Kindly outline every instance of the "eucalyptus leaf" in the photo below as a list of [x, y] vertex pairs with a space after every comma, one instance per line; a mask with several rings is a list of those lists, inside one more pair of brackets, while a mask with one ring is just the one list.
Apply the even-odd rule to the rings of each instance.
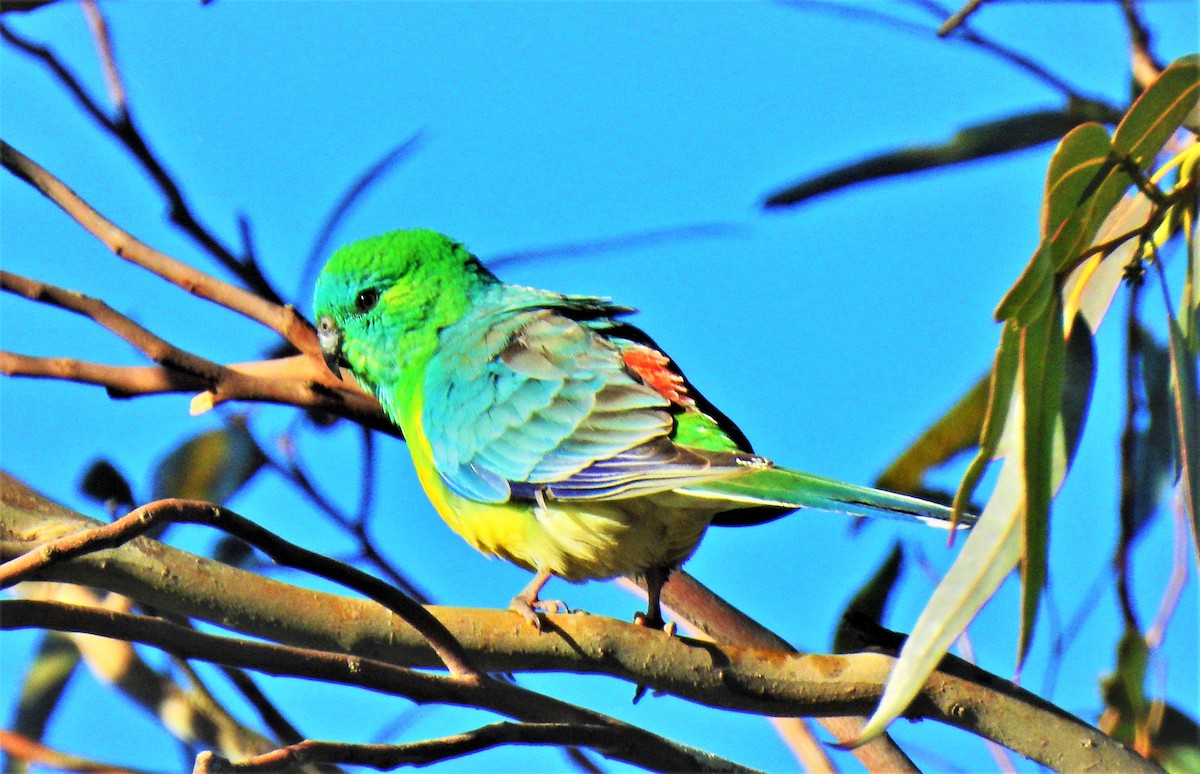
[[162, 459], [156, 468], [153, 479], [154, 500], [172, 497], [200, 500], [220, 504], [225, 503], [258, 472], [267, 459], [246, 428], [244, 421], [239, 418], [232, 421], [226, 427], [202, 433], [189, 439]]

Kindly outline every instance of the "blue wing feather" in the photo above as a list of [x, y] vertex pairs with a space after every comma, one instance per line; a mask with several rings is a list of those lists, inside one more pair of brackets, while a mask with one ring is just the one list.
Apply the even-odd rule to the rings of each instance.
[[668, 438], [674, 427], [669, 401], [626, 369], [620, 348], [602, 335], [603, 318], [630, 311], [596, 299], [567, 297], [515, 286], [491, 286], [477, 300], [468, 316], [440, 331], [438, 351], [425, 373], [422, 421], [440, 475], [452, 491], [476, 501], [502, 502], [513, 496], [534, 497], [539, 489], [545, 497], [611, 498], [672, 489], [741, 472], [752, 455], [702, 452], [678, 448]]

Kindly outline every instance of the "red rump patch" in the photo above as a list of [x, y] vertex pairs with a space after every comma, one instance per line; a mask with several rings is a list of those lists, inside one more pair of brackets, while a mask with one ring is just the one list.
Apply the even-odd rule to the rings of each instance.
[[670, 369], [670, 361], [668, 357], [649, 347], [638, 345], [633, 345], [623, 350], [623, 360], [626, 366], [638, 376], [646, 384], [672, 403], [683, 406], [694, 406], [694, 401], [688, 394], [682, 377]]

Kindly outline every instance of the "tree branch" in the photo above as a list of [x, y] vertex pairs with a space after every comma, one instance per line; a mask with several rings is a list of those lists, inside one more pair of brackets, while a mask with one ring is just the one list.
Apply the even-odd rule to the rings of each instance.
[[[776, 716], [811, 715], [838, 716], [866, 714], [877, 701], [894, 660], [888, 656], [866, 653], [842, 656], [798, 655], [689, 640], [595, 616], [550, 615], [544, 633], [533, 632], [519, 615], [506, 610], [464, 610], [428, 608], [464, 647], [474, 664], [487, 671], [546, 670], [606, 674], [712, 706]], [[421, 668], [438, 664], [422, 637], [370, 602], [301, 589], [139, 538], [119, 547], [75, 558], [39, 572], [40, 579], [102, 586], [178, 614], [204, 619], [255, 637]], [[909, 717], [933, 719], [981, 735], [1056, 770], [1156, 770], [1153, 765], [1089, 725], [998, 677], [976, 680], [940, 670], [932, 675], [909, 711]], [[70, 532], [100, 524], [47, 501], [7, 475], [0, 486], [0, 558], [16, 556]], [[500, 696], [516, 688], [492, 682], [488, 689]], [[2, 626], [13, 626], [16, 619], [6, 611]], [[478, 688], [455, 681], [465, 692]], [[36, 626], [41, 619], [31, 618], [26, 625]]]
[[[260, 267], [248, 256], [240, 259], [212, 233], [201, 224], [191, 209], [179, 186], [147, 144], [136, 124], [126, 102], [118, 103], [115, 116], [109, 116], [78, 80], [49, 49], [19, 36], [1, 23], [0, 36], [23, 53], [40, 61], [98, 125], [122, 145], [150, 176], [167, 202], [171, 221], [225, 267], [241, 279], [252, 292], [266, 301], [278, 305], [284, 302], [262, 273]], [[102, 20], [97, 9], [96, 16]]]
[[[234, 763], [209, 753], [202, 753], [197, 759], [194, 774], [217, 774], [221, 772], [253, 772], [286, 771], [307, 763], [334, 763], [366, 766], [380, 770], [388, 770], [402, 766], [423, 766], [448, 760], [502, 745], [543, 745], [587, 747], [611, 758], [621, 758], [632, 741], [623, 729], [604, 725], [551, 722], [543, 723], [500, 722], [451, 736], [404, 744], [356, 744], [309, 740]], [[754, 770], [736, 766], [732, 771], [750, 772]]]
[[609, 727], [625, 735], [623, 748], [604, 751], [619, 760], [661, 770], [747, 770], [742, 767], [600, 714], [504, 682], [471, 682], [394, 665], [383, 660], [207, 634], [156, 618], [66, 604], [24, 600], [0, 601], [0, 629], [37, 628], [80, 632], [150, 645], [181, 657], [255, 670], [274, 675], [298, 677], [358, 687], [407, 698], [418, 703], [438, 703], [480, 708], [531, 722], [565, 722]]
[[235, 536], [265, 553], [278, 564], [312, 573], [358, 591], [394, 613], [421, 634], [448, 669], [457, 677], [486, 682], [486, 677], [472, 666], [462, 648], [437, 620], [418, 604], [393, 587], [355, 568], [302, 548], [278, 537], [252, 522], [222, 507], [198, 501], [169, 499], [154, 502], [136, 509], [111, 524], [83, 529], [45, 543], [0, 565], [0, 588], [5, 588], [27, 579], [33, 574], [76, 557], [123, 545], [161, 524], [190, 523], [211, 526]]
[[302, 352], [316, 355], [320, 352], [315, 331], [311, 325], [290, 306], [284, 306], [218, 279], [150, 247], [109, 221], [55, 176], [7, 143], [0, 140], [0, 160], [5, 168], [34, 187], [108, 247], [119, 257], [151, 272], [197, 296], [243, 315], [275, 331]]

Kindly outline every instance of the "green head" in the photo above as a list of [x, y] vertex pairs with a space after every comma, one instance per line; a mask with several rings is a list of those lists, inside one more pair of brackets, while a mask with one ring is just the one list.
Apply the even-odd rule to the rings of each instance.
[[364, 387], [374, 392], [394, 420], [404, 398], [405, 387], [420, 374], [437, 346], [437, 331], [463, 317], [477, 288], [497, 280], [461, 245], [438, 232], [416, 229], [392, 232], [344, 246], [330, 257], [316, 283], [315, 306], [319, 338], [328, 363], [345, 363]]

